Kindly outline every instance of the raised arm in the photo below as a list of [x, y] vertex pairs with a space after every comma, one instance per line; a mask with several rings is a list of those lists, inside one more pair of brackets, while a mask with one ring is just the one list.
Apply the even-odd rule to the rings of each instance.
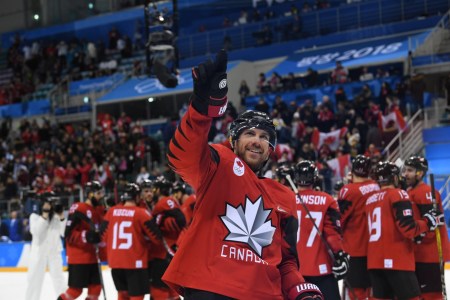
[[182, 119], [170, 143], [167, 155], [170, 167], [195, 189], [199, 186], [202, 177], [199, 175], [205, 176], [213, 172], [218, 161], [218, 158], [213, 149], [208, 146], [208, 134], [214, 117], [219, 117], [225, 113], [227, 102], [227, 76], [226, 72], [227, 62], [227, 53], [222, 49], [217, 55], [214, 62], [209, 60], [192, 69], [192, 76], [194, 84], [194, 90], [191, 96], [191, 103], [186, 114]]

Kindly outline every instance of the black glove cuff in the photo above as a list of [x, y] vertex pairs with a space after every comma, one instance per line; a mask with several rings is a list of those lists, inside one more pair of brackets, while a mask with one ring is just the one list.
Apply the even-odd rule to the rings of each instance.
[[196, 94], [192, 94], [190, 101], [195, 110], [204, 115], [211, 117], [220, 117], [225, 113], [227, 105], [227, 96], [221, 99], [213, 99], [211, 98], [207, 99], [203, 99]]

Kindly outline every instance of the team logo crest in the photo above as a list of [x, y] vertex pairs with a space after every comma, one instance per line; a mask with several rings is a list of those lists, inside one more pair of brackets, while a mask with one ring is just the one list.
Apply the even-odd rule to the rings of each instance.
[[247, 244], [257, 255], [261, 257], [263, 247], [270, 245], [272, 242], [275, 228], [268, 219], [271, 209], [264, 209], [262, 195], [253, 203], [247, 196], [246, 198], [245, 206], [240, 205], [236, 207], [228, 204], [226, 206], [226, 214], [220, 217], [229, 232], [225, 239], [227, 241], [239, 242]]
[[233, 167], [234, 174], [238, 176], [242, 176], [243, 175], [245, 171], [245, 167], [243, 163], [239, 158], [235, 158], [234, 164]]

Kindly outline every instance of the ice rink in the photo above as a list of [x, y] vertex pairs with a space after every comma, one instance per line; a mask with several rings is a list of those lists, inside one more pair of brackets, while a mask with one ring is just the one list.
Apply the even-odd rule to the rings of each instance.
[[[17, 272], [5, 272], [0, 270], [0, 289], [1, 293], [0, 300], [25, 300], [25, 294], [27, 283], [27, 273], [23, 271]], [[104, 267], [103, 275], [105, 286], [107, 299], [112, 300], [117, 299], [117, 294], [112, 279], [110, 270]], [[53, 289], [50, 277], [47, 272], [44, 279], [41, 300], [56, 300], [57, 296], [53, 290]], [[447, 264], [446, 271], [447, 295], [450, 293], [450, 265]], [[86, 293], [86, 289], [82, 296], [77, 299], [85, 299]], [[145, 300], [150, 299], [149, 295], [146, 295]], [[64, 273], [67, 278], [67, 272], [64, 272]], [[102, 295], [99, 299], [104, 299]]]

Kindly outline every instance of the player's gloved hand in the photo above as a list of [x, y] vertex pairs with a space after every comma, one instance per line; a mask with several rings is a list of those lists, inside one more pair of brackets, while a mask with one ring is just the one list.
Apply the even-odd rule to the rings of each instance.
[[86, 241], [91, 244], [96, 244], [100, 243], [101, 239], [100, 234], [98, 232], [91, 230], [90, 230], [86, 232]]
[[413, 242], [417, 244], [421, 244], [423, 239], [424, 238], [426, 234], [424, 233], [422, 233], [417, 236], [413, 238]]
[[227, 52], [224, 50], [220, 50], [214, 61], [209, 60], [192, 69], [192, 76], [194, 83], [194, 94], [191, 98], [193, 107], [200, 113], [212, 117], [220, 117], [225, 113], [227, 105], [227, 93], [228, 89], [227, 84], [227, 75], [226, 71], [227, 65]]
[[324, 296], [323, 295], [319, 289], [315, 284], [305, 282], [297, 285], [292, 288], [291, 289], [288, 293], [288, 299], [291, 300], [313, 300], [311, 299], [320, 300], [324, 300]]
[[348, 272], [349, 266], [349, 262], [350, 256], [345, 252], [341, 250], [334, 254], [334, 258], [335, 260], [332, 269], [334, 275], [337, 281], [338, 280], [345, 278]]
[[440, 226], [444, 225], [444, 217], [443, 213], [433, 208], [423, 215], [426, 221], [430, 231], [434, 231], [438, 226]]

